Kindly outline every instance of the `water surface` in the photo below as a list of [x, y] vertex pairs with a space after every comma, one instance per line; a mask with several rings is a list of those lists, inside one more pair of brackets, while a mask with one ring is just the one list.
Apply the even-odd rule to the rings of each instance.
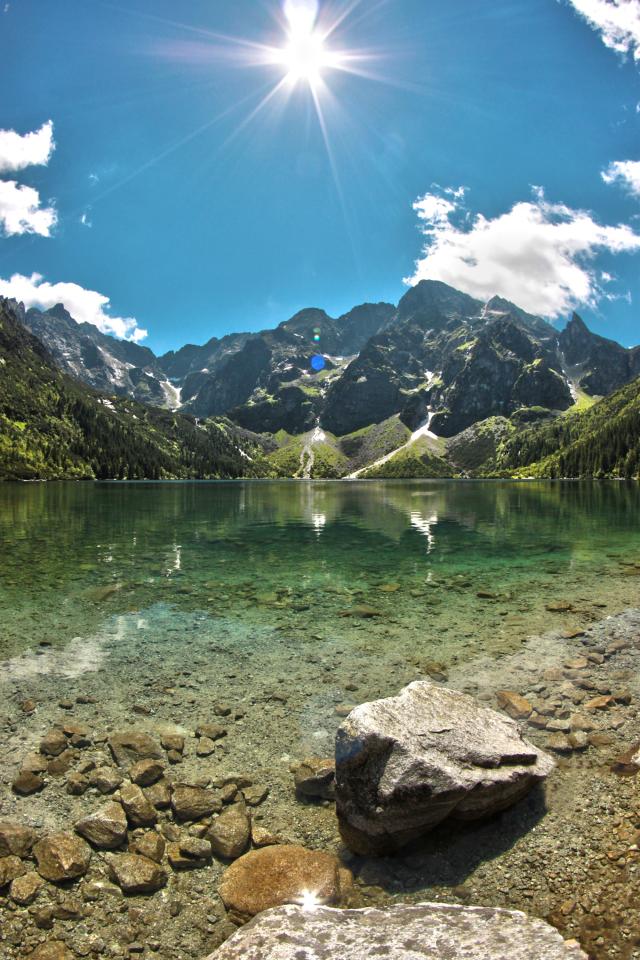
[[[631, 564], [640, 558], [640, 485], [623, 483], [385, 482], [317, 482], [0, 484], [0, 659], [8, 660], [43, 643], [59, 647], [91, 636], [128, 613], [119, 626], [121, 645], [148, 615], [156, 621], [154, 646], [181, 643], [174, 633], [186, 615], [224, 624], [228, 634], [259, 647], [275, 626], [286, 636], [315, 639], [316, 644], [338, 639], [348, 646], [362, 642], [362, 631], [379, 639], [376, 658], [418, 651], [446, 661], [460, 656], [472, 646], [497, 655], [518, 645], [527, 635], [561, 623], [568, 628], [633, 604], [637, 592]], [[567, 611], [548, 612], [547, 605], [558, 601], [567, 603]]]

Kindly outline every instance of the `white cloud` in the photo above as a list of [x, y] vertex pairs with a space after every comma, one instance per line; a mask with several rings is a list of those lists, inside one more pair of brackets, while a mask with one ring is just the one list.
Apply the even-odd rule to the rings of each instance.
[[640, 61], [640, 0], [569, 0], [573, 7], [592, 27], [600, 32], [604, 43], [608, 48], [625, 55], [631, 54], [636, 61]]
[[138, 342], [147, 336], [147, 331], [139, 328], [134, 318], [115, 317], [108, 313], [110, 302], [109, 298], [97, 292], [85, 289], [74, 283], [49, 283], [40, 275], [34, 273], [29, 277], [15, 273], [9, 280], [0, 279], [0, 295], [23, 302], [26, 308], [35, 307], [46, 310], [61, 302], [77, 322], [86, 322], [94, 325], [104, 333], [113, 335], [120, 338]]
[[20, 185], [15, 181], [6, 181], [0, 180], [0, 227], [6, 236], [20, 235], [29, 233], [47, 237], [51, 236], [51, 231], [57, 222], [57, 213], [53, 207], [41, 207], [39, 192], [33, 188], [24, 185]]
[[33, 165], [47, 165], [55, 147], [53, 136], [53, 124], [50, 119], [38, 130], [22, 135], [12, 130], [0, 129], [0, 173], [13, 172], [21, 170]]
[[601, 176], [605, 183], [610, 184], [620, 182], [634, 195], [640, 197], [640, 161], [615, 161], [610, 164], [607, 169], [602, 172]]
[[640, 237], [628, 225], [601, 226], [588, 211], [575, 210], [563, 204], [547, 201], [541, 188], [535, 187], [532, 201], [517, 203], [507, 212], [492, 219], [467, 213], [462, 202], [452, 202], [450, 193], [444, 198], [430, 193], [417, 200], [414, 207], [418, 214], [426, 240], [422, 258], [417, 261], [414, 275], [404, 281], [412, 286], [424, 279], [440, 280], [485, 301], [498, 293], [530, 312], [550, 318], [560, 317], [579, 305], [593, 305], [606, 294], [600, 287], [602, 279], [594, 262], [599, 253], [640, 252]]
[[[52, 206], [42, 208], [38, 191], [31, 187], [19, 184], [14, 180], [0, 180], [0, 229], [6, 237], [30, 233], [45, 237], [51, 236], [51, 231], [57, 222], [57, 213]], [[0, 129], [0, 173], [22, 170], [33, 165], [47, 165], [55, 146], [52, 121], [48, 121], [39, 130], [23, 135], [19, 134], [12, 130]]]

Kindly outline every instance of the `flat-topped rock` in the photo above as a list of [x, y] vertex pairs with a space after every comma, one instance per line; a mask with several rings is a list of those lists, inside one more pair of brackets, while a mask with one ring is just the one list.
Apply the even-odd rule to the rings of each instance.
[[555, 761], [524, 738], [514, 720], [480, 705], [473, 697], [424, 681], [415, 681], [397, 696], [364, 704], [354, 709], [340, 726], [336, 739], [336, 800], [341, 836], [354, 852], [365, 855], [386, 854], [400, 848], [449, 817], [465, 820], [481, 819], [511, 806], [551, 772]]
[[306, 908], [292, 905], [268, 910], [243, 927], [210, 956], [208, 960], [341, 960], [379, 960], [382, 956], [400, 960], [550, 960], [588, 960], [576, 943], [565, 942], [556, 930], [541, 920], [531, 919], [522, 913], [496, 909], [426, 904], [391, 906], [386, 909], [338, 910], [327, 907]]

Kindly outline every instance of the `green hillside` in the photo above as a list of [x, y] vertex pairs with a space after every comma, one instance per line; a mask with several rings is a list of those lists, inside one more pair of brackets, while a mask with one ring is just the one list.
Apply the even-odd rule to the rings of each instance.
[[[224, 478], [262, 476], [266, 471], [263, 450], [258, 438], [220, 420], [198, 425], [195, 419], [142, 405], [128, 398], [107, 398], [60, 372], [41, 343], [21, 325], [17, 310], [6, 301], [0, 303], [0, 479], [41, 479], [92, 478], [103, 479]], [[239, 441], [245, 454], [239, 453]]]
[[486, 471], [487, 475], [492, 473], [549, 478], [569, 477], [624, 478], [638, 478], [640, 474], [640, 379], [636, 379], [611, 395], [588, 408], [569, 417], [563, 417], [527, 428], [506, 441], [499, 452], [493, 469]]

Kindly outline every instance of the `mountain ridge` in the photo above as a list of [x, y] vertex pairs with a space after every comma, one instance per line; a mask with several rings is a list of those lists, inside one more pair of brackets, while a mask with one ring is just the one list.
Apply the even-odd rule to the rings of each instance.
[[23, 313], [23, 322], [46, 343], [61, 370], [115, 398], [129, 397], [152, 406], [164, 402], [205, 425], [222, 415], [237, 429], [264, 438], [267, 476], [345, 476], [456, 475], [491, 469], [511, 469], [509, 458], [500, 466], [497, 458], [516, 435], [568, 417], [633, 381], [640, 373], [640, 347], [628, 348], [591, 332], [576, 313], [562, 331], [497, 295], [485, 303], [438, 281], [424, 281], [409, 290], [398, 304], [362, 304], [335, 319], [319, 308], [306, 308], [272, 329], [214, 337], [201, 346], [191, 344], [157, 357], [147, 348], [117, 340], [73, 320], [63, 307]]
[[[428, 409], [436, 412], [434, 431], [450, 436], [491, 415], [508, 415], [520, 406], [542, 406], [559, 412], [574, 405], [578, 387], [593, 396], [608, 394], [640, 374], [640, 347], [628, 349], [590, 332], [575, 313], [563, 332], [497, 295], [485, 303], [438, 281], [423, 281], [407, 291], [397, 306], [385, 303], [359, 305], [335, 319], [319, 308], [306, 308], [271, 329], [230, 334], [156, 356], [148, 348], [109, 337], [88, 324], [76, 324], [61, 305], [44, 312], [30, 309], [25, 323], [47, 345], [60, 367], [95, 388], [172, 409], [181, 409], [202, 418], [226, 414], [240, 425], [258, 432], [304, 432], [319, 422], [324, 428], [342, 436], [398, 413], [411, 428], [425, 419]], [[315, 354], [322, 355], [323, 370], [314, 371], [310, 365]]]

